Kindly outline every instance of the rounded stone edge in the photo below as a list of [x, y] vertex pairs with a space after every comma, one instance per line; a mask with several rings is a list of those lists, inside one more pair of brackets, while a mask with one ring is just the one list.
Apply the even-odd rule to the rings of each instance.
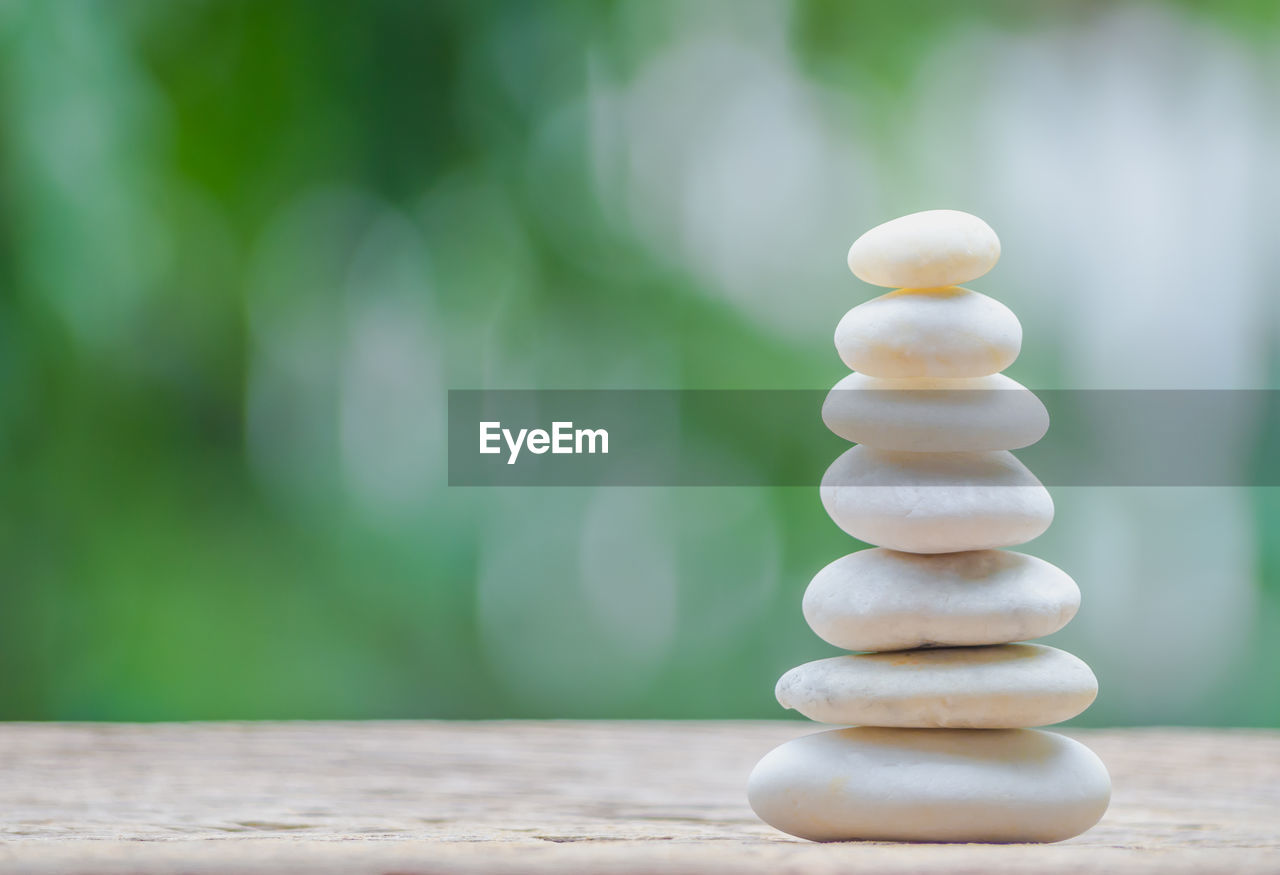
[[[802, 614], [809, 628], [822, 640], [840, 649], [852, 652], [880, 652], [941, 647], [987, 646], [1020, 641], [1031, 641], [1053, 634], [1066, 626], [1077, 615], [1081, 602], [1081, 592], [1073, 577], [1064, 570], [1040, 557], [1018, 551], [1003, 549], [960, 551], [954, 554], [913, 554], [882, 547], [871, 547], [846, 554], [830, 562], [813, 575], [802, 596]], [[974, 635], [961, 640], [953, 636], [875, 637], [869, 633], [863, 638], [842, 630], [842, 626], [870, 626], [876, 617], [870, 612], [860, 613], [853, 611], [835, 613], [823, 620], [818, 620], [819, 601], [826, 602], [834, 597], [829, 591], [848, 588], [856, 589], [858, 584], [850, 579], [861, 570], [857, 566], [870, 562], [892, 564], [896, 562], [941, 559], [951, 555], [962, 556], [1000, 553], [1017, 563], [1042, 567], [1041, 574], [1048, 580], [1056, 581], [1049, 588], [1061, 588], [1068, 597], [1061, 601], [1057, 616], [1035, 635], [1007, 639]], [[960, 588], [970, 585], [971, 581], [965, 580], [953, 584]], [[896, 612], [888, 611], [879, 616], [898, 616]], [[1046, 584], [1042, 582], [1037, 588], [1044, 591]]]
[[[869, 284], [889, 288], [933, 288], [959, 285], [984, 276], [996, 266], [1002, 253], [999, 237], [984, 219], [961, 210], [936, 209], [915, 212], [894, 218], [873, 227], [858, 237], [849, 248], [845, 262], [855, 277]], [[907, 240], [903, 228], [911, 224], [921, 225], [930, 221], [950, 221], [958, 226], [950, 232], [962, 234], [970, 238], [966, 243], [964, 254], [972, 257], [975, 244], [984, 244], [989, 251], [977, 262], [965, 268], [949, 264], [943, 259], [935, 259], [925, 267], [915, 266], [916, 275], [909, 278], [902, 271], [909, 270], [894, 262], [895, 254], [900, 260], [903, 254], [891, 252], [895, 245], [904, 247], [916, 257], [932, 248], [929, 241], [919, 239], [921, 229], [911, 229], [918, 239]], [[888, 261], [889, 264], [865, 264], [868, 259], [874, 261]]]
[[[1013, 364], [1020, 355], [1023, 339], [1023, 328], [1016, 314], [1004, 303], [988, 295], [963, 286], [951, 286], [928, 289], [895, 289], [856, 305], [848, 310], [838, 322], [832, 338], [838, 357], [851, 370], [875, 377], [904, 379], [927, 378], [967, 378], [980, 377], [1002, 372]], [[1003, 322], [999, 334], [1008, 334], [1006, 348], [999, 354], [978, 355], [971, 350], [969, 354], [970, 366], [941, 368], [930, 362], [928, 355], [906, 355], [896, 349], [886, 354], [895, 359], [893, 367], [881, 368], [878, 364], [884, 357], [871, 352], [881, 345], [864, 336], [858, 322], [876, 307], [890, 306], [908, 297], [920, 300], [939, 299], [937, 306], [948, 306], [944, 301], [958, 296], [969, 298], [989, 311], [987, 318]], [[970, 333], [961, 326], [955, 327], [962, 336]], [[988, 345], [991, 351], [1001, 351], [1000, 345]], [[983, 364], [973, 364], [973, 360], [981, 360]], [[974, 344], [975, 349], [985, 344]]]
[[[946, 843], [1056, 843], [1082, 835], [1100, 823], [1109, 809], [1113, 788], [1110, 773], [1102, 759], [1087, 745], [1064, 734], [1038, 729], [990, 730], [957, 730], [952, 732], [975, 732], [985, 736], [993, 732], [1034, 733], [1073, 753], [1086, 768], [1086, 774], [1074, 774], [1077, 784], [1092, 779], [1102, 785], [1091, 805], [1081, 804], [1069, 823], [1060, 818], [1054, 819], [1055, 829], [1038, 831], [1033, 835], [1028, 834], [995, 836], [992, 831], [971, 830], [965, 835], [953, 830], [945, 836], [924, 828], [912, 829], [914, 823], [904, 830], [876, 831], [850, 826], [838, 834], [828, 831], [796, 829], [794, 824], [782, 825], [780, 816], [760, 799], [759, 785], [773, 777], [770, 772], [795, 746], [811, 744], [820, 737], [845, 737], [866, 727], [853, 727], [844, 729], [828, 729], [794, 738], [772, 748], [753, 767], [746, 780], [746, 795], [749, 806], [761, 821], [783, 833], [813, 842], [870, 841]], [[895, 733], [934, 733], [938, 730], [914, 730], [872, 730]], [[839, 781], [842, 775], [832, 775], [832, 782]]]
[[[980, 377], [952, 378], [881, 378], [854, 371], [836, 383], [824, 398], [820, 416], [826, 428], [839, 437], [875, 449], [910, 452], [986, 452], [1022, 449], [1041, 441], [1050, 427], [1049, 411], [1033, 391], [1000, 372]], [[971, 420], [964, 426], [916, 423], [914, 437], [908, 441], [903, 434], [911, 432], [911, 426], [893, 426], [908, 420], [907, 414], [927, 417], [931, 412], [940, 419], [945, 412], [956, 418]], [[857, 415], [860, 402], [854, 392], [884, 393], [883, 399], [867, 399], [869, 405], [882, 404], [879, 417]], [[1005, 418], [1002, 431], [987, 424], [998, 417]], [[911, 386], [919, 380], [927, 385]]]

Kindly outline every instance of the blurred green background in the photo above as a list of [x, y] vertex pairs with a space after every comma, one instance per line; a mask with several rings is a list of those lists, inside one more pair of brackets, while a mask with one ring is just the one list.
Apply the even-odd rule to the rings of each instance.
[[[814, 571], [851, 548], [808, 489], [449, 489], [445, 484], [445, 394], [448, 388], [821, 388], [845, 374], [829, 340], [840, 314], [875, 293], [848, 276], [843, 253], [861, 230], [907, 211], [950, 206], [983, 215], [1003, 237], [1003, 263], [974, 286], [1008, 303], [1024, 320], [1024, 354], [1009, 373], [1032, 388], [1275, 388], [1280, 386], [1276, 135], [1280, 126], [1280, 5], [1268, 3], [643, 2], [173, 2], [0, 0], [0, 718], [129, 719], [581, 716], [779, 717], [772, 683], [789, 666], [833, 652], [804, 627], [798, 601]], [[1028, 549], [1073, 573], [1085, 594], [1080, 616], [1052, 640], [1093, 664], [1103, 692], [1079, 724], [1280, 724], [1280, 500], [1272, 489], [1060, 489], [1056, 526]], [[1244, 447], [1257, 446], [1258, 422], [1226, 423]]]

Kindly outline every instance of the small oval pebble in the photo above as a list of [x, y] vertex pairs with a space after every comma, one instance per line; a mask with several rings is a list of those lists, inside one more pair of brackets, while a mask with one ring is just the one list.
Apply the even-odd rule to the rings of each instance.
[[1005, 305], [979, 292], [957, 287], [930, 289], [910, 289], [891, 292], [849, 309], [836, 328], [835, 345], [843, 362], [851, 369], [872, 376], [890, 378], [936, 377], [945, 378], [981, 377], [1002, 371], [1014, 362], [1020, 351], [1023, 331], [1015, 314]]
[[923, 647], [991, 645], [1046, 636], [1060, 629], [1075, 615], [1080, 603], [1080, 590], [1065, 572], [1039, 558], [1012, 551], [986, 550], [922, 556], [875, 547], [847, 555], [827, 565], [813, 578], [803, 597], [803, 613], [812, 630], [827, 642], [851, 651], [889, 651]]
[[1110, 803], [1110, 777], [1100, 759], [1085, 746], [1060, 734], [1029, 729], [933, 731], [858, 727], [814, 733], [788, 742], [768, 753], [755, 767], [748, 782], [748, 800], [759, 818], [783, 832], [813, 841], [1054, 842], [1081, 834], [1099, 821]]
[[990, 729], [1040, 726], [1064, 721], [1084, 711], [1097, 696], [1097, 680], [1087, 665], [1077, 657], [1056, 648], [1034, 644], [1005, 644], [993, 646], [850, 654], [805, 663], [785, 673], [776, 685], [776, 696], [780, 704], [818, 722], [893, 727]]
[[1049, 415], [1043, 404], [1029, 389], [1001, 374], [961, 379], [884, 379], [853, 373], [841, 380], [829, 393], [822, 408], [823, 421], [832, 432], [848, 440], [876, 448], [922, 452], [1007, 450], [1025, 447], [1040, 440], [1049, 428]]
[[856, 277], [873, 285], [907, 288], [926, 288], [958, 285], [984, 275], [993, 268], [1000, 256], [1000, 243], [994, 231], [982, 220], [968, 213], [952, 210], [932, 210], [908, 215], [886, 222], [867, 231], [852, 244], [848, 254], [848, 265]]
[[931, 554], [1004, 547], [1024, 543], [1043, 533], [1052, 521], [1054, 508], [1049, 492], [1023, 464], [1007, 451], [960, 453], [917, 453], [878, 449], [857, 445], [840, 455], [825, 472], [820, 490], [821, 499], [832, 520], [847, 533], [867, 543], [907, 552]]

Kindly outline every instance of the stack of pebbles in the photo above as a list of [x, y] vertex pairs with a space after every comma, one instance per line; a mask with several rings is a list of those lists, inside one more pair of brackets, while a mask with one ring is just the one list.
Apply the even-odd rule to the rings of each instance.
[[857, 444], [838, 458], [822, 478], [821, 497], [830, 516], [845, 532], [876, 547], [842, 557], [818, 572], [805, 593], [803, 610], [810, 627], [824, 640], [851, 653], [800, 665], [783, 675], [775, 690], [780, 703], [818, 722], [851, 726], [800, 737], [768, 753], [751, 774], [748, 799], [759, 817], [784, 832], [814, 840], [1040, 842], [1067, 839], [1092, 827], [1108, 807], [1111, 781], [1103, 764], [1088, 748], [1062, 735], [1027, 728], [1065, 721], [1087, 708], [1096, 697], [1097, 679], [1080, 659], [1047, 645], [1015, 643], [1050, 634], [1065, 625], [1079, 608], [1080, 590], [1065, 573], [1041, 559], [1004, 549], [1043, 534], [1053, 518], [1053, 501], [1038, 479], [1008, 451], [1039, 441], [1048, 428], [1048, 414], [1033, 393], [1000, 373], [1021, 351], [1021, 326], [1010, 309], [983, 294], [956, 286], [989, 272], [1001, 254], [998, 238], [987, 224], [967, 213], [939, 210], [905, 216], [872, 229], [852, 244], [849, 267], [863, 281], [898, 289], [852, 309], [836, 328], [836, 347], [853, 373], [837, 384], [822, 408], [829, 429]]

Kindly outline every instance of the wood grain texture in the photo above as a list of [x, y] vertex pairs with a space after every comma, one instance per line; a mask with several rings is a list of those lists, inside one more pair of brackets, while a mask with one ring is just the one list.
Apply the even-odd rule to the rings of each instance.
[[1280, 872], [1280, 731], [1155, 729], [1072, 732], [1107, 762], [1115, 787], [1111, 811], [1089, 834], [1053, 846], [809, 844], [778, 833], [757, 820], [745, 803], [744, 779], [758, 758], [778, 743], [816, 729], [812, 723], [780, 722], [594, 722], [155, 724], [151, 725], [0, 724], [0, 872], [214, 872], [234, 869], [267, 872], [647, 872], [666, 869], [703, 872], [1083, 872], [1109, 868], [1117, 872]]

